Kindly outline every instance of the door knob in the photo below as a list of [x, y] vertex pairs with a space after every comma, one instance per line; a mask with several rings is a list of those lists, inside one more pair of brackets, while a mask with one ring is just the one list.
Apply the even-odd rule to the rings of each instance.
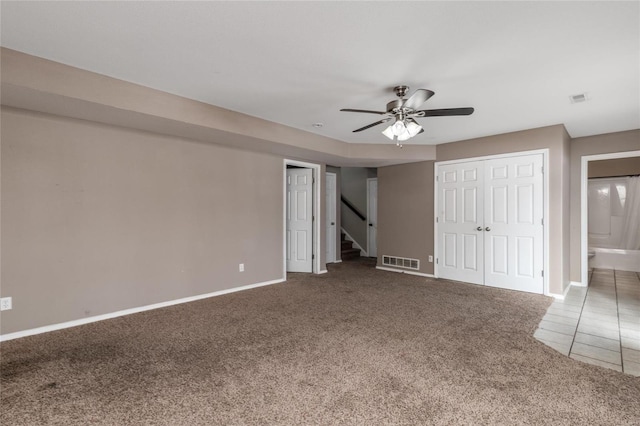
[[491, 230], [490, 227], [486, 227], [485, 230], [486, 232], [487, 230], [487, 232]]
[[483, 228], [479, 226], [479, 227], [476, 228], [477, 231], [482, 231]]

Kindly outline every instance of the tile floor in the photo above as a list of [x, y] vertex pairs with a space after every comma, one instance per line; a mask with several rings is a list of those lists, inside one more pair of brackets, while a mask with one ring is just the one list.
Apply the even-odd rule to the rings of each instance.
[[552, 303], [534, 335], [541, 342], [574, 359], [612, 369], [640, 377], [640, 273], [605, 269], [594, 269], [591, 273], [589, 287], [571, 287], [564, 300], [557, 300]]

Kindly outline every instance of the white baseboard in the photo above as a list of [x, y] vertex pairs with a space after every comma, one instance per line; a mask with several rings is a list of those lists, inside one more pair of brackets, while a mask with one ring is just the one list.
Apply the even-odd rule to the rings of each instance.
[[435, 276], [431, 274], [428, 274], [412, 271], [403, 270], [385, 267], [380, 266], [376, 266], [376, 269], [381, 270], [392, 272], [401, 273], [431, 278], [435, 278]]
[[318, 274], [323, 274], [328, 273], [328, 270], [325, 269], [320, 271], [319, 270]]
[[35, 328], [17, 332], [0, 335], [0, 342], [11, 340], [34, 335], [73, 327], [141, 312], [199, 300], [264, 286], [280, 283], [285, 281], [285, 279], [277, 279], [259, 283], [198, 295], [134, 308], [127, 309], [101, 315], [45, 326]]
[[[570, 282], [570, 285], [567, 286], [564, 291], [563, 294], [551, 293], [546, 294], [556, 299], [557, 300], [564, 300], [572, 285], [574, 285], [574, 282]], [[582, 285], [578, 283], [575, 283], [579, 285], [576, 285], [581, 287]]]
[[570, 286], [583, 287], [587, 287], [587, 284], [582, 284], [584, 283], [580, 282], [571, 281], [570, 284]]

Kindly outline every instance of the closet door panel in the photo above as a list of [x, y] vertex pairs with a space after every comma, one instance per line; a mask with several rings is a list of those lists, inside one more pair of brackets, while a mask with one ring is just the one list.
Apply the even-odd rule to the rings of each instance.
[[483, 165], [481, 161], [439, 166], [438, 171], [439, 194], [438, 229], [438, 251], [437, 256], [439, 277], [460, 281], [482, 284], [484, 280], [484, 247], [482, 226], [483, 222], [483, 184], [484, 176]]
[[484, 279], [486, 285], [537, 293], [543, 293], [542, 269], [543, 265], [543, 195], [542, 154], [486, 160], [485, 165], [484, 209], [485, 269]]

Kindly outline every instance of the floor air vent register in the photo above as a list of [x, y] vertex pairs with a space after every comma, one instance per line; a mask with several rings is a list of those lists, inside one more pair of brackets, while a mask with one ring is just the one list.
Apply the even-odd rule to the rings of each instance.
[[382, 264], [386, 266], [390, 266], [403, 268], [415, 270], [419, 270], [419, 260], [417, 259], [404, 258], [400, 257], [389, 256], [383, 255], [382, 258]]

